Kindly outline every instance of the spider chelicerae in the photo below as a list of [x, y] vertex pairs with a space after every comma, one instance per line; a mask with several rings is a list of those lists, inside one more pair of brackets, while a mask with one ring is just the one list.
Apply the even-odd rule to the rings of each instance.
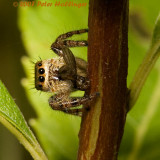
[[59, 110], [61, 111], [69, 114], [81, 116], [82, 114], [82, 108], [77, 108], [77, 106], [85, 104], [93, 100], [98, 94], [99, 93], [95, 93], [90, 95], [86, 95], [82, 97], [70, 97], [70, 93], [74, 91], [79, 90], [85, 91], [89, 88], [90, 84], [90, 82], [88, 78], [87, 77], [87, 62], [80, 58], [74, 56], [69, 47], [75, 47], [88, 46], [88, 42], [85, 40], [78, 41], [70, 40], [65, 40], [68, 38], [74, 35], [88, 32], [88, 29], [80, 29], [82, 30], [77, 30], [69, 32], [66, 33], [59, 36], [56, 40], [51, 46], [51, 49], [60, 57], [46, 60], [42, 60], [37, 62], [35, 65], [35, 88], [38, 90], [42, 90], [42, 91], [55, 93], [55, 95], [54, 95], [49, 98], [49, 105], [55, 110]]

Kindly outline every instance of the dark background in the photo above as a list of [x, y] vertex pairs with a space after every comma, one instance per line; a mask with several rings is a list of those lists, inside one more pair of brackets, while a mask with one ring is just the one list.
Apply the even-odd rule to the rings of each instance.
[[[35, 117], [34, 111], [32, 109], [27, 99], [23, 88], [20, 83], [21, 79], [26, 76], [25, 75], [20, 60], [22, 56], [26, 55], [26, 53], [22, 43], [21, 38], [20, 32], [18, 28], [17, 21], [17, 8], [13, 7], [12, 2], [1, 0], [0, 3], [0, 78], [7, 88], [17, 104], [24, 115], [25, 119], [28, 121], [30, 117]], [[27, 160], [32, 159], [30, 155], [18, 141], [5, 127], [0, 124], [0, 160]]]

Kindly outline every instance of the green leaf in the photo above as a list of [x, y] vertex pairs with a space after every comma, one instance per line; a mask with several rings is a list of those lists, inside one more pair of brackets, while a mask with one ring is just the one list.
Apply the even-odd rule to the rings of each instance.
[[[32, 61], [36, 62], [39, 58], [43, 59], [47, 59], [52, 58], [56, 56], [53, 51], [49, 50], [51, 45], [60, 34], [70, 31], [79, 29], [88, 28], [87, 24], [88, 18], [88, 0], [77, 0], [73, 3], [87, 3], [87, 7], [79, 7], [81, 8], [71, 6], [69, 7], [55, 7], [54, 4], [57, 2], [48, 0], [47, 2], [53, 2], [53, 7], [36, 7], [38, 6], [22, 8], [24, 7], [19, 7], [19, 19], [18, 23], [22, 34], [22, 38], [29, 57], [22, 57], [22, 63], [24, 67], [27, 77], [22, 80], [22, 84], [24, 87], [29, 100], [36, 112], [38, 118], [32, 119], [30, 124], [34, 129], [41, 143], [42, 144], [49, 159], [54, 159], [59, 160], [64, 159], [75, 160], [77, 156], [78, 144], [78, 133], [80, 125], [80, 118], [62, 113], [51, 109], [48, 103], [48, 98], [54, 94], [50, 93], [39, 92], [35, 89], [29, 90], [34, 87], [34, 72], [33, 74], [34, 65], [29, 62]], [[87, 47], [81, 47], [79, 48], [71, 48], [75, 56], [87, 59]], [[75, 36], [70, 39], [78, 40], [87, 39], [87, 34]], [[82, 96], [84, 92], [76, 92], [73, 96]], [[65, 3], [67, 0], [62, 0], [61, 3]], [[30, 85], [31, 82], [33, 85]]]
[[47, 159], [44, 153], [36, 139], [32, 132], [28, 126], [24, 118], [19, 109], [10, 95], [5, 87], [0, 80], [0, 98], [1, 96], [0, 103], [0, 122], [7, 128], [11, 131], [30, 153], [34, 159], [41, 160], [47, 160]]

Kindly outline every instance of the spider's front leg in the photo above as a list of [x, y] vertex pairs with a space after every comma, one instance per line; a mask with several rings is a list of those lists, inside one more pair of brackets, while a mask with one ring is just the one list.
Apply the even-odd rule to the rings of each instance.
[[80, 29], [82, 30], [77, 30], [69, 32], [66, 33], [59, 36], [56, 40], [51, 46], [51, 48], [56, 54], [60, 55], [62, 54], [61, 49], [65, 47], [75, 47], [88, 46], [88, 42], [85, 40], [76, 41], [72, 40], [65, 40], [68, 38], [74, 36], [72, 35], [81, 34], [88, 32], [88, 29]]
[[50, 97], [49, 101], [49, 105], [51, 106], [53, 110], [57, 110], [70, 114], [80, 116], [82, 115], [82, 108], [73, 108], [75, 107], [89, 103], [99, 94], [97, 93], [87, 96], [81, 97], [69, 97], [69, 96], [64, 98], [64, 95], [62, 94], [58, 94], [51, 97]]
[[61, 50], [63, 54], [62, 54], [65, 64], [65, 65], [60, 68], [58, 72], [58, 76], [60, 80], [71, 80], [74, 84], [77, 77], [77, 73], [76, 64], [75, 58], [73, 54], [69, 48], [62, 48], [62, 50]]
[[73, 54], [69, 48], [62, 48], [63, 56], [64, 60], [66, 64], [59, 69], [58, 74], [59, 79], [64, 80], [71, 80], [73, 84], [75, 89], [81, 90], [84, 91], [88, 89], [90, 85], [90, 81], [89, 80], [86, 76], [86, 73], [87, 63], [83, 60], [79, 58], [75, 58]]

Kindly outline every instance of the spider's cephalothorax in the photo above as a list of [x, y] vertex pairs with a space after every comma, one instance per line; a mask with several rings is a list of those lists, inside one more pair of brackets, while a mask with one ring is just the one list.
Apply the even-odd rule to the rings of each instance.
[[82, 112], [82, 108], [73, 108], [80, 105], [85, 104], [93, 99], [97, 96], [97, 93], [93, 94], [89, 96], [79, 97], [69, 97], [70, 93], [76, 90], [80, 90], [84, 91], [89, 87], [90, 83], [90, 82], [87, 77], [87, 62], [79, 58], [75, 57], [71, 51], [68, 47], [84, 46], [88, 45], [87, 41], [81, 41], [65, 40], [65, 39], [70, 37], [75, 34], [79, 34], [83, 33], [88, 32], [88, 29], [81, 29], [83, 30], [78, 30], [70, 32], [68, 32], [59, 36], [56, 40], [51, 46], [51, 48], [54, 52], [60, 56], [59, 58], [55, 58], [47, 60], [38, 61], [35, 65], [35, 86], [37, 90], [41, 90], [47, 92], [52, 92], [56, 94], [50, 98], [49, 101], [50, 106], [55, 110], [59, 110], [70, 114], [77, 115], [81, 116]]

